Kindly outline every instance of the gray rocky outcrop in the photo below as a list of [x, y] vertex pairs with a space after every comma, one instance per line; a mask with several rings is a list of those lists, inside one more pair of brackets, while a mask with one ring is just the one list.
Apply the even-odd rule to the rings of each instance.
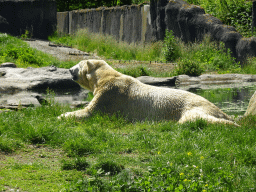
[[[16, 65], [12, 63], [7, 63], [0, 65], [0, 108], [14, 109], [32, 106], [39, 106], [46, 101], [45, 97], [38, 93], [36, 91], [44, 92], [48, 88], [54, 90], [64, 90], [69, 89], [76, 90], [80, 90], [80, 86], [72, 80], [68, 69], [58, 68], [54, 66], [39, 68], [12, 68]], [[65, 96], [57, 97], [55, 98], [56, 102], [72, 104], [76, 106], [85, 104], [77, 101], [73, 104], [73, 98], [69, 96]]]
[[[8, 67], [13, 68], [17, 68], [16, 64], [11, 62], [5, 62], [7, 63], [2, 63], [0, 66], [0, 68], [4, 68]], [[1, 76], [1, 75], [0, 74], [0, 76]]]
[[55, 89], [66, 89], [70, 88], [75, 89], [80, 89], [80, 86], [72, 80], [71, 76], [68, 69], [57, 68], [53, 66], [49, 67], [35, 68], [28, 67], [30, 68], [9, 68], [11, 67], [0, 68], [0, 92], [11, 92], [25, 90], [29, 90], [48, 89], [46, 88]]
[[256, 91], [251, 98], [247, 109], [244, 115], [244, 116], [251, 115], [256, 115]]
[[204, 74], [197, 77], [185, 75], [180, 75], [172, 77], [161, 78], [146, 76], [142, 76], [137, 78], [137, 79], [146, 84], [148, 84], [158, 86], [167, 86], [172, 87], [174, 86], [179, 87], [196, 88], [206, 88], [210, 86], [208, 85], [214, 85], [218, 86], [223, 85], [228, 85], [227, 87], [233, 84], [239, 84], [242, 86], [246, 84], [247, 83], [251, 83], [256, 82], [256, 75], [240, 74]]

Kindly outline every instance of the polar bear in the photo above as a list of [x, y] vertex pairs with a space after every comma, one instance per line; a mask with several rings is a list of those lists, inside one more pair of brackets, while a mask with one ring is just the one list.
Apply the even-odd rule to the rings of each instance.
[[59, 116], [59, 118], [75, 116], [76, 118], [81, 119], [88, 118], [96, 112], [100, 112], [112, 115], [113, 114], [121, 114], [129, 120], [133, 121], [137, 120], [141, 121], [146, 120], [174, 120], [183, 123], [187, 121], [193, 121], [199, 118], [204, 119], [212, 123], [216, 122], [236, 125], [230, 117], [213, 104], [204, 98], [195, 94], [182, 90], [158, 87], [145, 84], [134, 78], [123, 74], [116, 71], [103, 60], [84, 60], [79, 63], [70, 69], [74, 81], [78, 83], [82, 87], [88, 89], [93, 93], [94, 97], [90, 103], [83, 109], [72, 112], [68, 112]]

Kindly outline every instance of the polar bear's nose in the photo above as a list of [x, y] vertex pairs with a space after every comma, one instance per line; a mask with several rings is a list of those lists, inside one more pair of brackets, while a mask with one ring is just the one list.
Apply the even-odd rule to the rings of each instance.
[[72, 76], [72, 78], [74, 81], [78, 80], [79, 66], [76, 65], [71, 68], [69, 70]]

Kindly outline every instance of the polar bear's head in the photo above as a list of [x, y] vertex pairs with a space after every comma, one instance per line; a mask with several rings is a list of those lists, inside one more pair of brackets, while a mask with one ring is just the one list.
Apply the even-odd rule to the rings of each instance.
[[[109, 74], [115, 75], [113, 74], [120, 74], [111, 67], [103, 60], [84, 60], [82, 61], [81, 61], [76, 65], [69, 69], [70, 72], [72, 76], [72, 79], [84, 88], [88, 89], [93, 92], [98, 83], [98, 81], [104, 79], [108, 79]], [[111, 73], [108, 72], [111, 71]]]

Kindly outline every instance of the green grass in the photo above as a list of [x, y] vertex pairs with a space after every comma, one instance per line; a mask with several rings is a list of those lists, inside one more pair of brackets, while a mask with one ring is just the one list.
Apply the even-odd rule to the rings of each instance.
[[239, 121], [240, 127], [217, 124], [209, 124], [201, 120], [181, 125], [171, 121], [155, 122], [151, 121], [131, 123], [121, 118], [98, 115], [86, 121], [77, 121], [73, 119], [58, 121], [57, 116], [71, 109], [55, 104], [40, 107], [24, 109], [0, 114], [0, 134], [4, 139], [0, 140], [0, 179], [0, 190], [17, 189], [24, 191], [60, 191], [65, 189], [69, 191], [83, 191], [97, 189], [103, 191], [122, 191], [122, 187], [127, 191], [138, 190], [183, 191], [204, 191], [255, 191], [256, 156], [255, 147], [256, 132], [255, 127], [256, 117], [246, 117]]
[[162, 43], [160, 42], [145, 44], [129, 44], [125, 42], [120, 42], [116, 41], [114, 37], [108, 35], [104, 35], [87, 32], [86, 28], [78, 31], [75, 35], [65, 36], [60, 37], [55, 34], [55, 35], [49, 38], [52, 41], [62, 44], [71, 45], [81, 50], [91, 53], [96, 53], [97, 55], [105, 57], [106, 59], [127, 60], [137, 60], [146, 61], [155, 60], [159, 60], [161, 56]]
[[19, 67], [25, 68], [28, 67], [43, 67], [47, 66], [54, 65], [58, 67], [68, 68], [72, 66], [77, 62], [71, 61], [62, 62], [50, 55], [37, 50], [32, 48], [26, 43], [21, 39], [4, 34], [0, 34], [0, 43], [1, 47], [0, 52], [0, 63], [9, 62], [13, 62]]
[[[81, 50], [92, 53], [95, 53], [100, 56], [111, 62], [114, 60], [122, 60], [130, 61], [128, 60], [149, 61], [157, 61], [165, 63], [168, 61], [176, 62], [177, 66], [171, 75], [187, 74], [190, 75], [199, 75], [203, 73], [215, 72], [222, 73], [256, 73], [255, 69], [253, 70], [241, 69], [239, 65], [235, 61], [235, 59], [230, 56], [230, 52], [226, 50], [223, 43], [210, 42], [210, 37], [206, 36], [202, 42], [195, 42], [186, 44], [179, 39], [173, 37], [171, 32], [166, 31], [167, 37], [163, 42], [149, 43], [143, 45], [139, 44], [129, 44], [125, 42], [119, 42], [109, 35], [95, 34], [90, 33], [86, 30], [82, 29], [73, 35], [61, 36], [56, 35], [49, 38], [53, 42], [67, 45], [71, 45]], [[167, 76], [171, 73], [161, 73], [157, 76]], [[254, 61], [247, 65], [253, 65]], [[149, 75], [154, 73], [148, 71]], [[140, 66], [137, 70], [141, 70]]]

